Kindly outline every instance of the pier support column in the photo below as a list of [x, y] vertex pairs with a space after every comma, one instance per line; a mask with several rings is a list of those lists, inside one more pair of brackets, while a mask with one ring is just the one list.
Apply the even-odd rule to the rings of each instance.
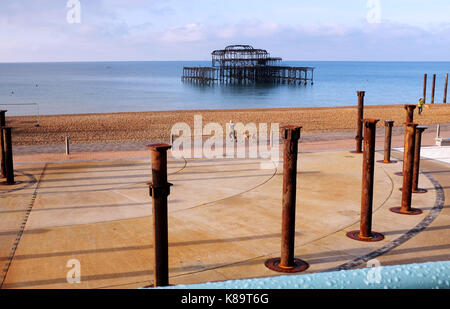
[[396, 207], [389, 209], [395, 213], [409, 215], [417, 215], [423, 212], [419, 209], [415, 209], [411, 208], [412, 199], [413, 179], [414, 158], [415, 146], [415, 131], [418, 124], [412, 123], [406, 123], [405, 141], [404, 150], [403, 169], [402, 173], [403, 177], [402, 196], [401, 207]]
[[161, 286], [169, 286], [168, 252], [168, 205], [167, 200], [170, 193], [170, 188], [171, 184], [167, 182], [167, 150], [171, 148], [171, 146], [166, 144], [155, 144], [147, 146], [151, 150], [152, 170], [152, 183], [149, 183], [150, 195], [152, 197], [153, 215], [154, 261], [154, 287]]
[[412, 192], [415, 193], [424, 193], [429, 192], [425, 189], [422, 189], [418, 187], [420, 168], [420, 164], [421, 144], [422, 136], [423, 132], [429, 127], [423, 126], [417, 126], [415, 132], [415, 151], [414, 158], [413, 179], [413, 185]]
[[436, 74], [433, 74], [432, 90], [431, 103], [432, 104], [434, 104], [435, 97], [435, 93], [436, 79]]
[[426, 103], [426, 99], [427, 87], [427, 74], [424, 74], [423, 92], [423, 97], [424, 103]]
[[271, 259], [265, 262], [266, 267], [277, 272], [291, 273], [304, 271], [309, 267], [308, 263], [294, 258], [295, 236], [296, 197], [297, 183], [297, 166], [298, 144], [300, 136], [301, 127], [295, 126], [286, 126], [281, 128], [284, 142], [283, 184], [282, 199], [282, 231], [281, 258]]
[[447, 97], [448, 81], [448, 72], [445, 77], [444, 93], [444, 96], [443, 103], [447, 103]]
[[372, 220], [373, 198], [375, 153], [376, 125], [379, 120], [373, 119], [363, 119], [364, 129], [364, 141], [363, 164], [362, 186], [361, 203], [361, 213], [360, 230], [348, 232], [347, 236], [352, 239], [362, 241], [368, 241], [372, 242], [384, 240], [384, 235], [372, 231]]
[[404, 105], [404, 109], [406, 110], [406, 124], [413, 123], [414, 115], [414, 110], [416, 109], [416, 105]]
[[390, 120], [386, 120], [385, 123], [385, 134], [384, 153], [384, 160], [378, 162], [386, 164], [397, 163], [397, 161], [391, 161], [391, 154], [392, 134], [392, 130], [394, 123], [394, 121]]
[[358, 98], [358, 102], [357, 123], [357, 134], [355, 138], [356, 142], [356, 149], [353, 153], [362, 153], [363, 130], [363, 124], [362, 124], [364, 112], [364, 103], [365, 91], [358, 91], [357, 94]]
[[3, 145], [5, 156], [5, 173], [6, 181], [4, 184], [8, 185], [12, 185], [16, 184], [14, 177], [13, 155], [12, 144], [12, 133], [11, 135], [12, 128], [10, 127], [3, 127], [2, 130], [3, 141]]
[[5, 115], [7, 111], [8, 110], [0, 110], [0, 135], [1, 153], [0, 151], [1, 160], [0, 164], [1, 172], [0, 176], [1, 178], [5, 178], [6, 176], [6, 170], [4, 142], [3, 137], [2, 128], [6, 126], [6, 122]]

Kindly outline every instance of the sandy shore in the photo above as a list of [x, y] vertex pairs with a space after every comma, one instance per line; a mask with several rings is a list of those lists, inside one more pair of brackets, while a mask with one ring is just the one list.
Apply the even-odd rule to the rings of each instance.
[[[14, 127], [13, 134], [13, 141], [15, 145], [28, 145], [59, 144], [64, 143], [65, 136], [70, 136], [71, 143], [78, 144], [103, 143], [168, 141], [171, 128], [176, 122], [185, 122], [193, 128], [194, 115], [203, 115], [203, 125], [209, 122], [217, 122], [225, 128], [226, 123], [232, 120], [236, 123], [241, 122], [245, 124], [252, 122], [257, 123], [280, 123], [280, 126], [290, 124], [303, 126], [302, 133], [307, 134], [325, 132], [339, 132], [356, 129], [356, 106], [346, 107], [255, 109], [235, 110], [205, 110], [142, 112], [128, 113], [62, 115], [40, 116], [39, 127], [35, 127], [36, 117], [7, 117], [7, 125]], [[365, 117], [380, 119], [379, 127], [384, 126], [383, 120], [394, 120], [397, 127], [402, 126], [405, 120], [405, 112], [402, 105], [387, 105], [383, 106], [365, 106]], [[450, 104], [435, 104], [426, 106], [422, 115], [415, 114], [415, 121], [420, 124], [450, 123]]]

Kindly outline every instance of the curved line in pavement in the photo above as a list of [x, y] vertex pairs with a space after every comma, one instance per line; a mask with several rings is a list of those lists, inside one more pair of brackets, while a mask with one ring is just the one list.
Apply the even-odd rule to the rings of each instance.
[[[336, 267], [324, 271], [322, 272], [327, 272], [344, 270], [348, 270], [360, 265], [363, 263], [385, 254], [391, 250], [401, 245], [427, 228], [437, 217], [443, 208], [445, 198], [443, 189], [439, 182], [433, 178], [430, 174], [421, 170], [421, 172], [429, 178], [436, 190], [436, 201], [429, 215], [417, 225], [406, 233], [383, 247], [363, 256], [357, 258], [351, 261]], [[238, 264], [267, 256], [267, 254], [251, 258], [244, 261], [239, 261], [230, 264], [226, 264], [212, 268], [207, 268], [203, 270], [172, 277], [177, 277], [219, 268], [232, 265]], [[392, 183], [393, 181], [391, 177], [389, 177]]]
[[274, 166], [274, 173], [264, 181], [254, 187], [250, 188], [246, 190], [230, 196], [224, 197], [224, 198], [213, 201], [208, 202], [190, 207], [177, 210], [168, 213], [175, 213], [192, 209], [207, 206], [209, 206], [214, 203], [219, 202], [244, 194], [264, 185], [265, 184], [271, 180], [277, 173], [278, 169], [274, 161], [270, 160]]
[[[27, 180], [23, 181], [23, 184], [19, 187], [16, 188], [3, 191], [0, 191], [0, 196], [8, 193], [20, 191], [30, 187], [34, 184], [35, 184], [37, 180], [36, 179], [33, 175], [19, 170], [14, 170], [15, 174], [17, 174], [27, 177]], [[15, 175], [16, 178], [17, 175]]]
[[422, 171], [432, 183], [436, 190], [436, 197], [435, 204], [431, 210], [429, 215], [425, 218], [417, 225], [413, 228], [398, 238], [383, 247], [351, 261], [334, 268], [327, 270], [328, 271], [333, 271], [348, 270], [360, 265], [363, 263], [385, 254], [395, 248], [399, 246], [418, 234], [424, 230], [435, 220], [442, 210], [444, 206], [445, 197], [443, 188], [436, 179], [426, 172]]
[[187, 161], [184, 157], [180, 158], [184, 160], [184, 164], [183, 167], [182, 167], [178, 170], [172, 173], [167, 174], [170, 175], [172, 175], [177, 174], [185, 169], [187, 165]]

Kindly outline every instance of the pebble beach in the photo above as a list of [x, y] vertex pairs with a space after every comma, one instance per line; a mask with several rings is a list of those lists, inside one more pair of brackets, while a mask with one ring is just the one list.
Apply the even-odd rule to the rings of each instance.
[[[32, 145], [63, 144], [66, 136], [70, 136], [71, 143], [78, 144], [168, 141], [173, 124], [180, 122], [187, 123], [193, 129], [194, 115], [203, 115], [203, 127], [206, 123], [213, 122], [221, 124], [224, 129], [227, 123], [231, 120], [235, 123], [277, 123], [281, 125], [301, 125], [303, 135], [328, 132], [343, 132], [356, 129], [356, 105], [346, 107], [292, 108], [257, 109], [166, 111], [95, 114], [42, 115], [38, 119], [34, 116], [7, 116], [7, 125], [13, 127], [13, 144], [18, 145]], [[384, 120], [395, 120], [395, 127], [402, 127], [405, 120], [405, 111], [402, 105], [384, 105], [374, 106], [365, 106], [364, 117], [379, 119], [378, 127], [384, 126]], [[415, 110], [415, 122], [422, 125], [441, 124], [450, 124], [450, 104], [427, 104], [421, 116]], [[39, 126], [35, 126], [38, 122]]]

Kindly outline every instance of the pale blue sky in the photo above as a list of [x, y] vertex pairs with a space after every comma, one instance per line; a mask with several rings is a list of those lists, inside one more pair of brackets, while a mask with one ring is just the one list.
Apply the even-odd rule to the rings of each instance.
[[280, 0], [276, 1], [236, 0], [81, 0], [81, 24], [68, 24], [66, 17], [68, 10], [66, 6], [67, 0], [0, 0], [0, 62], [43, 61], [156, 60], [209, 60], [211, 51], [232, 44], [248, 44], [269, 50], [274, 56], [280, 56], [287, 60], [394, 60], [450, 61], [450, 0], [380, 0], [381, 23], [369, 23], [367, 18], [369, 11], [368, 4], [377, 0], [323, 0], [319, 1], [305, 0]]

